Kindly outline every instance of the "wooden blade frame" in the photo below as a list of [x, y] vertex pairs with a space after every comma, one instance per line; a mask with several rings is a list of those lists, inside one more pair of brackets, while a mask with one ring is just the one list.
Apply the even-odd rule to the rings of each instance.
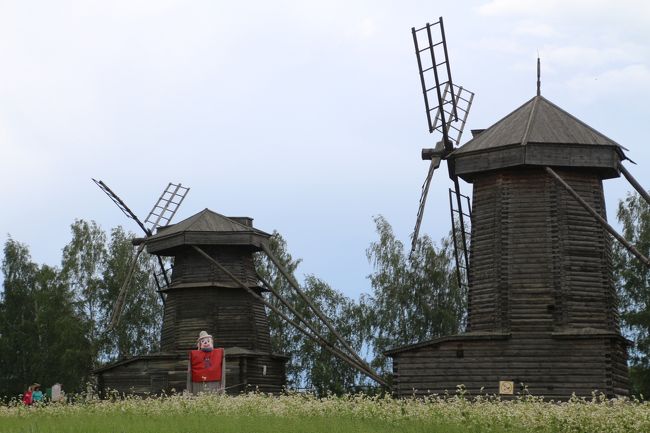
[[[184, 187], [180, 184], [169, 183], [145, 220], [149, 227], [142, 222], [117, 194], [110, 189], [104, 182], [93, 178], [93, 182], [106, 194], [127, 217], [135, 221], [145, 234], [145, 241], [139, 247], [136, 253], [136, 256], [127, 276], [126, 280], [123, 284], [114, 307], [109, 328], [112, 328], [119, 320], [119, 313], [121, 312], [126, 294], [126, 288], [130, 282], [139, 256], [142, 252], [146, 243], [146, 238], [152, 235], [153, 231], [162, 223], [168, 224], [175, 214], [188, 192], [190, 188]], [[161, 257], [157, 255], [157, 260], [164, 279], [164, 287], [169, 286], [170, 282]], [[162, 293], [162, 290], [156, 278], [156, 282], [159, 286], [158, 292], [163, 303], [165, 303], [165, 298]], [[118, 317], [115, 316], [117, 311]]]
[[[445, 146], [449, 151], [451, 146], [448, 140], [448, 133], [447, 126], [449, 121], [457, 119], [456, 98], [454, 94], [455, 89], [453, 83], [448, 56], [446, 40], [444, 29], [443, 19], [441, 16], [438, 21], [432, 24], [428, 23], [423, 27], [419, 29], [412, 28], [412, 33], [423, 95], [424, 99], [429, 132], [432, 133], [437, 130], [442, 133]], [[441, 86], [448, 86], [451, 96], [446, 102], [443, 96]], [[440, 116], [440, 121], [437, 125], [432, 118], [431, 112], [437, 112]], [[438, 104], [432, 106], [431, 93], [435, 94], [435, 100]], [[432, 30], [439, 32], [434, 41]], [[447, 105], [452, 105], [447, 110]]]
[[181, 186], [182, 184], [177, 184], [169, 183], [150, 212], [145, 220], [144, 224], [151, 233], [160, 226], [168, 225], [183, 201], [190, 188]]
[[[443, 137], [443, 151], [439, 153], [437, 149], [432, 152], [423, 150], [423, 158], [425, 153], [433, 158], [423, 185], [415, 227], [413, 234], [411, 253], [415, 250], [426, 203], [429, 187], [433, 173], [439, 165], [441, 159], [445, 159], [459, 145], [475, 93], [453, 84], [444, 28], [443, 18], [441, 16], [438, 21], [432, 24], [427, 23], [424, 27], [418, 29], [412, 28], [412, 33], [429, 129], [430, 133], [437, 131], [441, 132]], [[456, 192], [460, 194], [458, 180], [451, 165], [448, 165], [449, 175], [454, 182]], [[467, 246], [464, 234], [464, 224], [461, 218], [461, 232], [463, 232], [463, 245], [466, 252]], [[457, 195], [457, 202], [458, 208], [462, 215], [461, 197]], [[435, 94], [436, 105], [432, 107], [430, 94]], [[434, 38], [433, 33], [439, 30], [439, 37]], [[432, 121], [431, 111], [436, 113]], [[460, 121], [458, 127], [452, 123]], [[453, 139], [449, 134], [453, 130]]]

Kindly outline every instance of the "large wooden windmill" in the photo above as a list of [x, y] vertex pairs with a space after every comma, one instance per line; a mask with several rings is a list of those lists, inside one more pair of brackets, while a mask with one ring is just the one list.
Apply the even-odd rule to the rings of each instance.
[[[620, 334], [612, 270], [611, 235], [625, 242], [606, 222], [602, 181], [622, 174], [630, 176], [620, 162], [626, 158], [621, 146], [541, 96], [538, 79], [537, 95], [463, 145], [445, 154], [452, 175], [472, 184], [471, 241], [469, 246], [468, 311], [466, 332], [389, 350], [385, 354], [393, 358], [394, 394], [401, 395], [453, 392], [460, 383], [472, 393], [500, 393], [507, 395], [523, 386], [536, 395], [564, 399], [572, 395], [589, 396], [595, 389], [609, 396], [629, 394], [626, 347], [628, 343]], [[649, 261], [628, 244], [624, 245], [646, 265]]]

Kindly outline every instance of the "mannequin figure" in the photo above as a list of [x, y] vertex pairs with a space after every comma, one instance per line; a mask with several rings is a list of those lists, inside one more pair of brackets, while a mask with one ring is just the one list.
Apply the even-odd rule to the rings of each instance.
[[201, 331], [197, 340], [197, 350], [190, 351], [189, 356], [187, 382], [187, 389], [193, 394], [197, 394], [200, 392], [214, 392], [221, 393], [225, 392], [225, 357], [223, 348], [214, 348], [214, 344], [212, 336], [205, 331]]

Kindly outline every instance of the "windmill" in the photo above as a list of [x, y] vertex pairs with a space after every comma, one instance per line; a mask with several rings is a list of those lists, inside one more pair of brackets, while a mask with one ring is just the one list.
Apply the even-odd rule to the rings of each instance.
[[[412, 32], [424, 100], [429, 133], [437, 132], [442, 135], [442, 140], [437, 142], [435, 149], [422, 149], [422, 159], [431, 161], [427, 174], [422, 186], [416, 222], [412, 239], [411, 254], [415, 250], [431, 181], [435, 170], [440, 166], [441, 160], [445, 160], [459, 145], [470, 108], [474, 97], [474, 93], [453, 83], [442, 16], [438, 21], [418, 29], [412, 27]], [[467, 286], [466, 278], [469, 262], [467, 243], [468, 227], [465, 220], [471, 216], [463, 210], [463, 201], [470, 213], [469, 197], [462, 194], [452, 161], [447, 161], [448, 173], [455, 186], [449, 189], [450, 209], [457, 279], [460, 286]]]
[[[135, 221], [145, 234], [145, 238], [136, 240], [139, 244], [135, 255], [132, 259], [127, 275], [121, 287], [110, 318], [109, 329], [113, 328], [118, 324], [125, 301], [128, 287], [136, 267], [139, 256], [143, 252], [147, 242], [147, 238], [151, 236], [158, 227], [168, 225], [174, 216], [188, 192], [190, 188], [177, 184], [169, 183], [143, 222], [138, 218], [119, 196], [115, 193], [101, 180], [91, 179], [117, 206], [127, 217]], [[162, 258], [157, 255], [159, 271], [154, 273], [154, 278], [158, 287], [158, 291], [164, 304], [165, 299], [161, 290], [169, 285], [169, 278]]]

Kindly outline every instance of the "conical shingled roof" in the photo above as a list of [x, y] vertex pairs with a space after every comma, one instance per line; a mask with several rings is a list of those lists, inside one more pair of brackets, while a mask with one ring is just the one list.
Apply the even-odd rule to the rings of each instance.
[[618, 162], [625, 157], [622, 146], [594, 129], [540, 95], [537, 95], [451, 153], [449, 158], [453, 163], [455, 173], [469, 182], [478, 173], [504, 168], [522, 166], [547, 166], [592, 168], [598, 170], [604, 178], [618, 177]]
[[206, 208], [202, 211], [178, 223], [164, 227], [160, 227], [157, 233], [147, 239], [147, 251], [151, 253], [159, 253], [183, 245], [249, 245], [258, 247], [272, 235], [262, 231], [246, 225]]
[[605, 145], [620, 146], [619, 144], [594, 129], [539, 94], [534, 97], [456, 150], [454, 154], [459, 154], [482, 151], [499, 147], [514, 145], [525, 145], [529, 143], [573, 144], [586, 145]]

